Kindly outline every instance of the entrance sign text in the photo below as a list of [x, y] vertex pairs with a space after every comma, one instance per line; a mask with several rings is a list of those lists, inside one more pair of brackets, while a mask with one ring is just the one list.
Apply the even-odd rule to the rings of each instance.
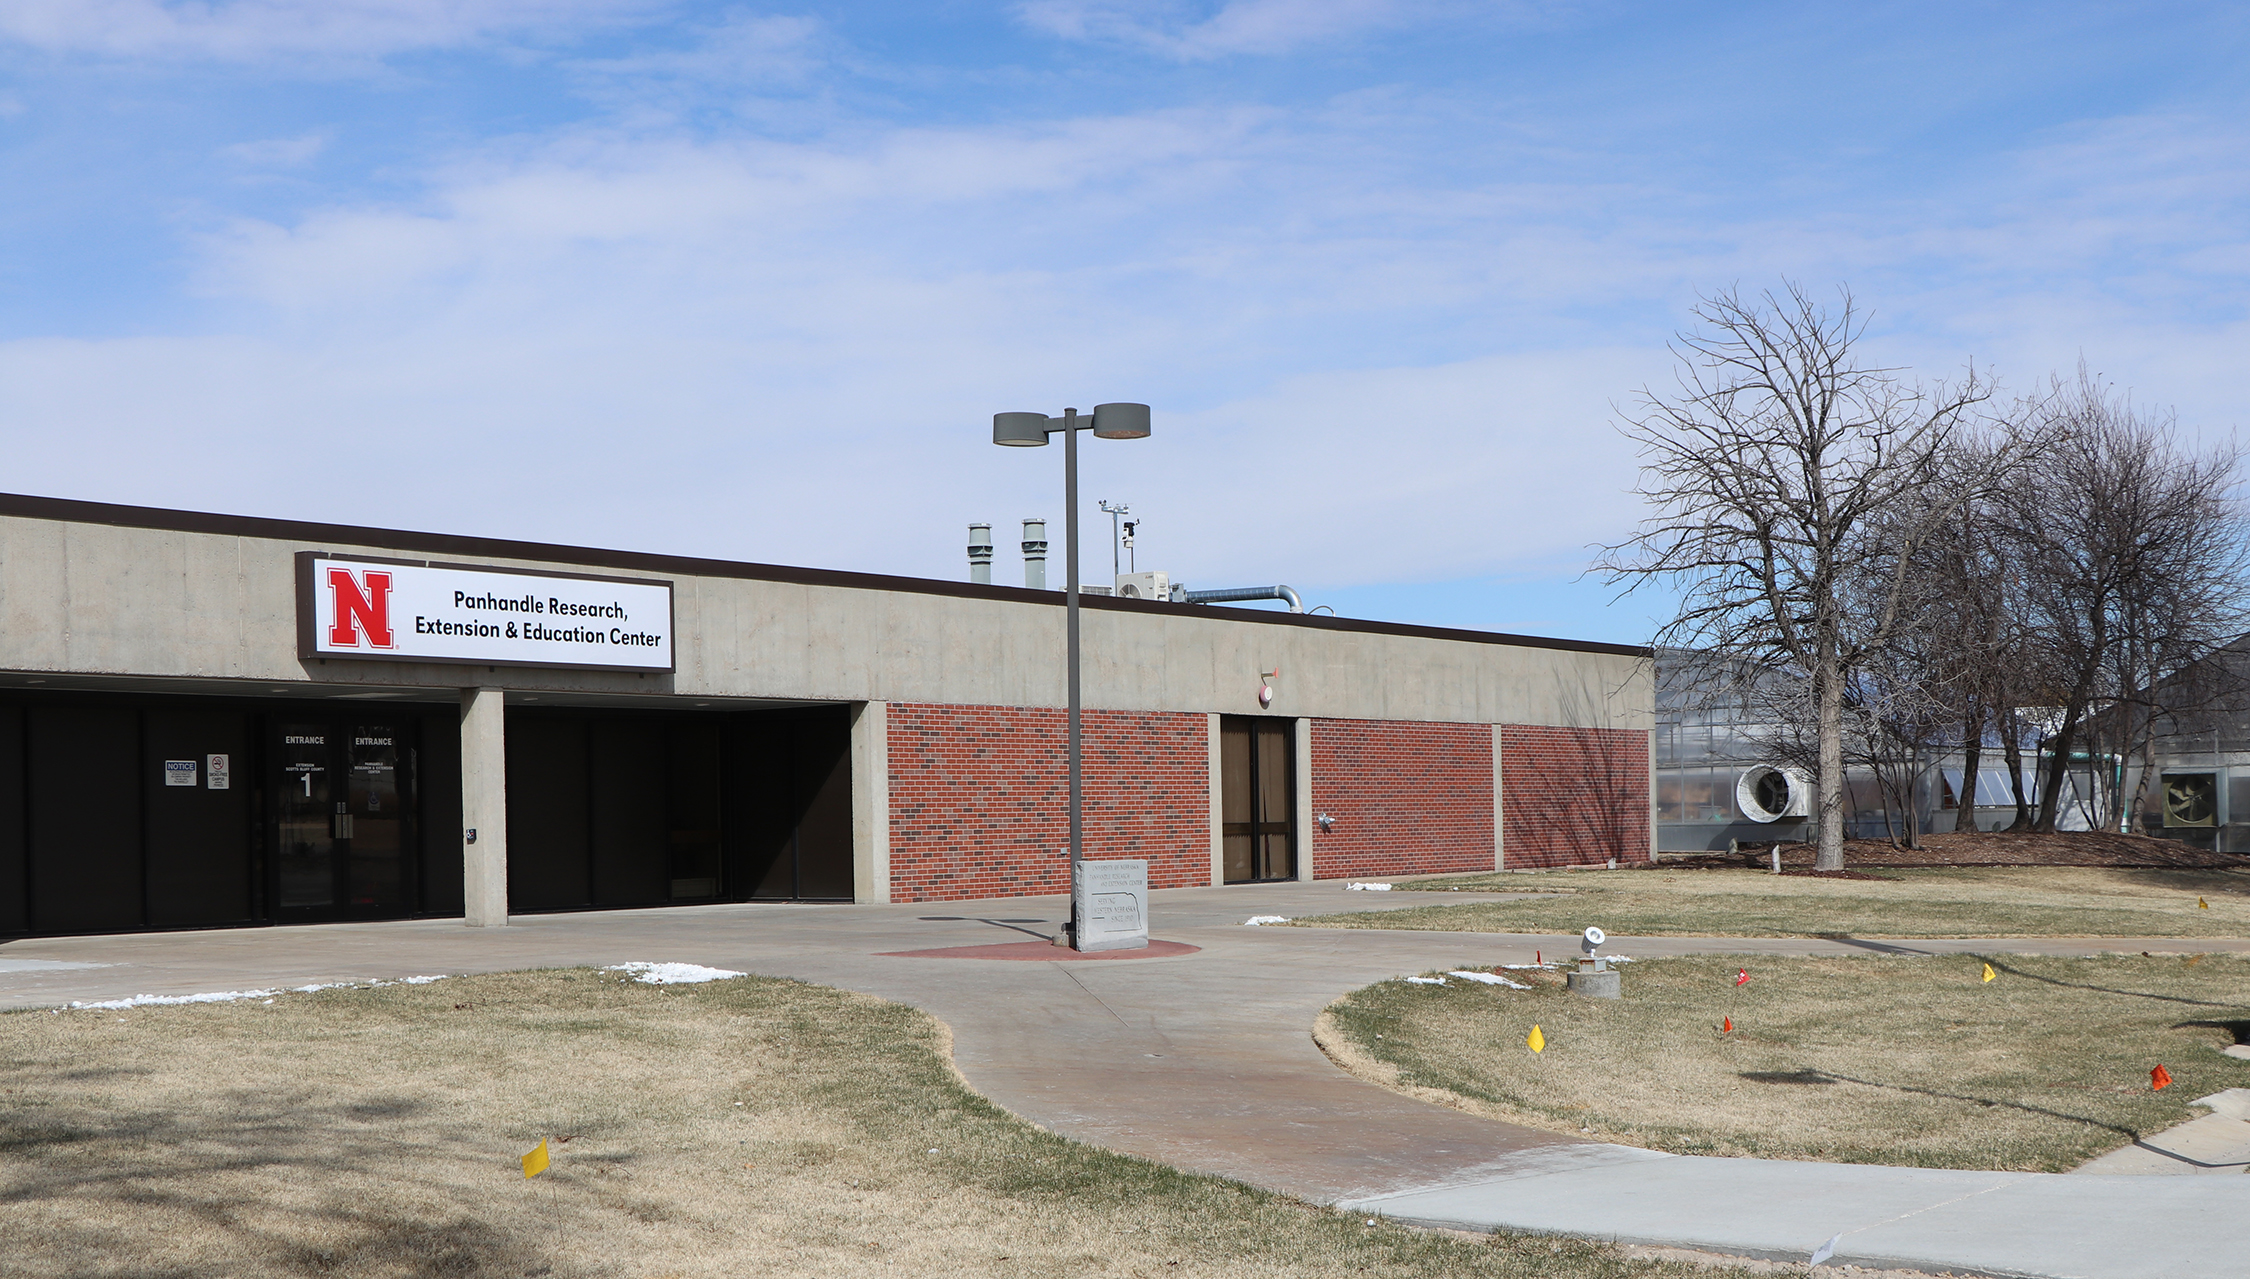
[[670, 581], [551, 574], [508, 569], [334, 557], [308, 552], [298, 554], [300, 655], [309, 658], [345, 658], [664, 671], [674, 670]]

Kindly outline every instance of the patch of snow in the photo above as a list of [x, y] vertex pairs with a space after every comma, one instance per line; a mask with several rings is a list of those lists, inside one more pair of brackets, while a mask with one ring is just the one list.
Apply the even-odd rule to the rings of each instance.
[[345, 988], [351, 987], [353, 983], [345, 982], [311, 984], [290, 989], [296, 993], [313, 993], [328, 989]]
[[695, 984], [742, 976], [746, 973], [684, 963], [660, 963], [644, 961], [635, 961], [607, 967], [603, 970], [633, 974], [633, 980], [648, 984]]
[[1353, 882], [1346, 885], [1346, 891], [1391, 891], [1394, 886], [1388, 883], [1369, 883]]
[[238, 1000], [270, 997], [280, 992], [268, 989], [241, 991], [212, 992], [173, 996], [143, 994], [121, 999], [95, 1002], [74, 1002], [69, 1006], [74, 1009], [93, 1010], [117, 1010], [155, 1006], [168, 1006], [233, 1002]]
[[446, 979], [446, 975], [428, 975], [424, 976], [411, 976], [400, 979], [401, 984], [420, 985], [432, 983]]
[[1556, 966], [1542, 963], [1537, 964], [1515, 964], [1501, 965], [1500, 967], [1510, 970], [1551, 970]]
[[1502, 986], [1517, 990], [1530, 990], [1531, 986], [1510, 980], [1497, 974], [1462, 970], [1449, 972], [1447, 975], [1485, 984]]
[[1443, 977], [1408, 976], [1404, 980], [1412, 984], [1433, 984], [1443, 986], [1448, 984]]
[[1245, 921], [1245, 926], [1257, 926], [1289, 923], [1288, 917], [1268, 915], [1261, 915], [1251, 917]]

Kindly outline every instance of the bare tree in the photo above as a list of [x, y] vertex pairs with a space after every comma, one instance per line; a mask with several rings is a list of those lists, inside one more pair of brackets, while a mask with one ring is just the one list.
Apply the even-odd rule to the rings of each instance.
[[[2050, 445], [2016, 472], [2003, 503], [2026, 596], [2026, 623], [2061, 721], [2052, 735], [2035, 830], [2054, 830], [2073, 751], [2094, 744], [2086, 738], [2090, 717], [2099, 710], [2116, 755], [2149, 754], [2156, 721], [2190, 685], [2165, 677], [2234, 635], [2241, 627], [2246, 545], [2242, 521], [2229, 496], [2241, 454], [2231, 442], [2202, 451], [2182, 445], [2171, 417], [2146, 414], [2092, 376], [2082, 364], [2075, 382], [2056, 381], [2029, 415]], [[2117, 825], [2128, 802], [2121, 788], [2104, 798], [2099, 821]]]
[[1667, 396], [1644, 388], [1621, 429], [1642, 447], [1643, 493], [1657, 510], [1632, 540], [1608, 549], [1599, 565], [1613, 582], [1674, 581], [1684, 588], [1681, 610], [1659, 641], [1707, 648], [1757, 664], [1789, 669], [1805, 681], [1815, 713], [1817, 869], [1840, 869], [1843, 861], [1844, 707], [1847, 679], [1901, 624], [1900, 602], [1921, 542], [1976, 492], [1942, 465], [1946, 450], [1989, 392], [1972, 370], [1962, 384], [1925, 387], [1899, 378], [1898, 370], [1862, 365], [1857, 350], [1866, 322], [1847, 290], [1833, 312], [1792, 284], [1750, 299], [1733, 290], [1703, 299], [1693, 312], [1700, 327], [1675, 339], [1679, 385]]
[[2032, 820], [2021, 771], [2022, 726], [2015, 710], [2026, 670], [2021, 575], [2011, 553], [2017, 545], [2003, 536], [2007, 523], [1994, 510], [1995, 495], [2007, 489], [2009, 466], [2021, 466], [2034, 450], [2005, 422], [1998, 438], [1963, 441], [1952, 452], [1949, 463], [1982, 498], [1961, 503], [1924, 543], [1913, 576], [1920, 593], [1918, 647], [1929, 697], [1952, 708], [1952, 723], [1962, 755], [1961, 785], [1956, 797], [1956, 831], [1978, 830], [1980, 802], [2000, 803], [2001, 795], [1980, 795], [1986, 739], [1996, 734], [2007, 756], [2018, 827], [2028, 827]]
[[1848, 677], [1845, 697], [1847, 766], [1858, 764], [1872, 777], [1883, 802], [1886, 826], [1894, 809], [1900, 816], [1899, 826], [1890, 830], [1891, 838], [1909, 848], [1921, 848], [1917, 804], [1918, 787], [1930, 760], [1945, 748], [1945, 737], [1954, 727], [1949, 687], [1943, 666], [1924, 643], [1932, 634], [1919, 628], [1903, 630], [1895, 641], [1870, 651]]

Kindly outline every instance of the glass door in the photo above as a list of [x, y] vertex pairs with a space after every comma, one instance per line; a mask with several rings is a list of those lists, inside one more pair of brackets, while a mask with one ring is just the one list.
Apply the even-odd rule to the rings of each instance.
[[275, 779], [278, 885], [276, 904], [283, 918], [326, 912], [336, 904], [334, 808], [331, 801], [330, 732], [325, 724], [287, 723], [279, 726], [277, 746], [272, 755], [279, 773]]
[[407, 725], [298, 720], [278, 724], [273, 731], [276, 908], [283, 921], [386, 917], [410, 913], [414, 903], [414, 757]]
[[1228, 883], [1294, 879], [1295, 873], [1294, 721], [1256, 717], [1226, 717], [1221, 720], [1221, 792], [1224, 877]]
[[343, 880], [352, 913], [398, 914], [410, 907], [411, 791], [410, 753], [401, 750], [399, 731], [388, 725], [357, 725], [351, 729], [347, 749], [348, 768], [345, 801], [338, 806], [344, 847]]

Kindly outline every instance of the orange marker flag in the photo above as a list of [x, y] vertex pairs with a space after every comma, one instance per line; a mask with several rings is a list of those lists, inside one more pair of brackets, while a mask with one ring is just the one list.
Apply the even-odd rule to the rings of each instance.
[[1989, 963], [1984, 963], [1982, 971], [1981, 981], [1985, 983], [1989, 983], [1996, 979], [1997, 974]]
[[2161, 1090], [2172, 1083], [2172, 1077], [2162, 1064], [2157, 1064], [2151, 1073], [2152, 1090]]
[[543, 1139], [537, 1147], [520, 1157], [524, 1178], [529, 1179], [535, 1177], [549, 1168], [550, 1160], [547, 1140]]
[[1730, 1033], [1733, 1029], [1730, 1015], [1723, 1021], [1722, 1033]]
[[1533, 1053], [1543, 1053], [1545, 1042], [1543, 1034], [1539, 1026], [1535, 1024], [1527, 1038], [1526, 1043]]

